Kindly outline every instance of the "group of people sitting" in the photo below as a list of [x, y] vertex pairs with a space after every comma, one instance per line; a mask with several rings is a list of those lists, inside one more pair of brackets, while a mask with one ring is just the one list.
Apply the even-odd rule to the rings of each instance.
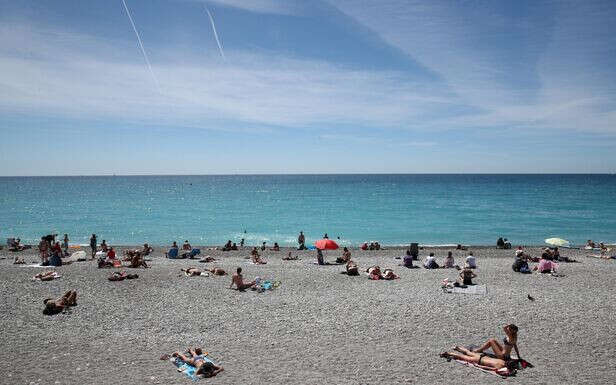
[[360, 246], [361, 250], [381, 250], [381, 245], [376, 241], [368, 243], [366, 242], [365, 242]]
[[497, 248], [500, 249], [511, 249], [511, 243], [505, 238], [499, 237], [496, 243]]
[[24, 250], [29, 249], [33, 246], [29, 245], [25, 245], [21, 244], [21, 239], [19, 238], [9, 238], [8, 237], [7, 242], [8, 251], [15, 252], [23, 251]]
[[[124, 251], [124, 255], [123, 262], [130, 262], [126, 267], [136, 268], [143, 267], [148, 268], [145, 257], [151, 253], [154, 249], [148, 245], [150, 244], [145, 243], [142, 249], [128, 249]], [[118, 267], [122, 266], [122, 262], [117, 257], [115, 249], [111, 246], [107, 246], [104, 242], [101, 245], [101, 250], [99, 255], [98, 264], [98, 268], [113, 267]], [[103, 249], [103, 244], [105, 244], [105, 248]]]
[[[455, 264], [455, 260], [451, 251], [449, 251], [447, 256], [444, 260], [442, 265], [439, 265], [436, 260], [435, 254], [432, 251], [425, 259], [423, 263], [424, 268], [428, 269], [449, 268], [455, 268], [459, 270], [462, 268], [459, 265]], [[464, 268], [469, 269], [475, 269], [477, 266], [475, 257], [472, 252], [469, 252], [467, 257], [465, 259]], [[411, 252], [407, 251], [407, 256], [404, 257], [404, 267], [412, 267], [412, 258], [408, 258]], [[408, 263], [411, 266], [407, 266]]]
[[181, 253], [176, 241], [173, 242], [172, 245], [167, 253], [165, 253], [166, 258], [173, 259], [187, 259], [185, 258], [193, 259], [202, 252], [199, 250], [201, 249], [193, 248], [186, 239], [182, 247]]
[[224, 251], [237, 251], [238, 249], [238, 247], [236, 243], [232, 243], [231, 239], [230, 241], [229, 239], [226, 244], [223, 246], [221, 250]]
[[588, 240], [585, 249], [590, 250], [600, 250], [601, 254], [601, 255], [605, 255], [609, 250], [606, 245], [602, 242], [597, 243], [591, 240]]
[[[62, 257], [69, 254], [66, 250], [63, 251], [61, 244], [55, 240], [56, 234], [42, 236], [39, 243], [38, 248], [42, 266], [60, 266], [63, 264]], [[66, 242], [66, 248], [68, 248], [68, 242]], [[66, 233], [65, 236], [68, 240]]]
[[512, 266], [513, 271], [523, 273], [531, 273], [531, 269], [528, 263], [529, 261], [538, 263], [532, 270], [542, 273], [556, 273], [558, 266], [557, 262], [577, 262], [576, 260], [562, 255], [560, 253], [558, 247], [549, 248], [545, 248], [542, 253], [540, 258], [532, 256], [524, 251], [521, 246], [515, 251], [515, 260]]

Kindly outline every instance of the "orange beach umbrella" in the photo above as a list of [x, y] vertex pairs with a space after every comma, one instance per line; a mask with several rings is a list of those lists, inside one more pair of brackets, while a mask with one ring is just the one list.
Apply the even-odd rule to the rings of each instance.
[[322, 239], [315, 242], [315, 246], [317, 249], [326, 250], [334, 250], [339, 248], [338, 244], [334, 241], [329, 239]]

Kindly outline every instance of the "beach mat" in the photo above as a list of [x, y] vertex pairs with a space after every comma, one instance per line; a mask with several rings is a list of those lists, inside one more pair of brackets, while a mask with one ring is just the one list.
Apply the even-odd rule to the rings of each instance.
[[443, 288], [445, 292], [450, 293], [459, 294], [482, 295], [487, 295], [487, 285], [470, 285], [466, 287], [447, 287]]
[[505, 368], [499, 369], [498, 370], [491, 368], [482, 366], [478, 364], [468, 362], [461, 360], [451, 359], [455, 362], [461, 365], [473, 368], [489, 374], [495, 375], [502, 378], [506, 378], [515, 375], [515, 373], [512, 373], [509, 369]]
[[[190, 365], [175, 357], [170, 357], [169, 361], [174, 364], [179, 372], [184, 373], [188, 377], [194, 381], [201, 379], [199, 376], [195, 375], [196, 369], [194, 366]], [[214, 361], [206, 355], [207, 356], [202, 356], [206, 361], [216, 365]]]

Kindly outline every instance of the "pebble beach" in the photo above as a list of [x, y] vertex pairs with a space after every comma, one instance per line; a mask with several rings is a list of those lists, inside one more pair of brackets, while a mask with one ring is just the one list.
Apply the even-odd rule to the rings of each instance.
[[[205, 264], [194, 260], [165, 260], [163, 248], [157, 247], [152, 254], [149, 269], [123, 269], [139, 275], [139, 279], [111, 282], [106, 278], [114, 269], [99, 269], [92, 260], [54, 268], [62, 277], [50, 282], [33, 281], [34, 274], [51, 268], [12, 265], [14, 253], [0, 250], [1, 307], [0, 370], [5, 384], [184, 384], [192, 382], [167, 361], [159, 360], [160, 355], [198, 345], [226, 369], [214, 378], [199, 380], [204, 383], [285, 384], [447, 383], [452, 382], [479, 384], [514, 382], [522, 384], [585, 383], [613, 383], [616, 373], [616, 302], [614, 298], [616, 261], [587, 258], [587, 250], [561, 249], [561, 254], [581, 263], [560, 263], [560, 277], [512, 272], [513, 250], [498, 250], [491, 247], [471, 247], [478, 264], [476, 283], [487, 286], [487, 295], [444, 294], [440, 283], [445, 278], [456, 279], [457, 269], [409, 269], [399, 266], [402, 247], [370, 252], [351, 248], [352, 257], [364, 270], [373, 265], [394, 269], [401, 279], [390, 281], [371, 281], [363, 274], [354, 278], [343, 274], [344, 265], [314, 266], [315, 252], [283, 248], [279, 252], [265, 251], [266, 265], [252, 265], [245, 258], [251, 250], [224, 252], [201, 246], [202, 256], [210, 255], [219, 261]], [[520, 328], [518, 342], [522, 356], [535, 366], [507, 380], [439, 358], [439, 353], [458, 345], [479, 345], [491, 337], [503, 339], [502, 325], [513, 322]], [[240, 266], [247, 281], [257, 277], [281, 281], [280, 287], [264, 292], [229, 290], [230, 276], [186, 277], [179, 269], [190, 267], [221, 267], [231, 274]], [[69, 289], [78, 291], [77, 305], [68, 312], [52, 316], [42, 315], [43, 299], [60, 296]], [[433, 250], [440, 263], [450, 248], [421, 249], [420, 259]], [[33, 249], [18, 253], [28, 264], [40, 262]], [[461, 264], [468, 251], [453, 250], [456, 263]], [[332, 263], [342, 250], [328, 251], [325, 258]], [[290, 251], [301, 260], [281, 261]], [[538, 256], [541, 248], [527, 248], [531, 255]], [[118, 255], [127, 247], [117, 247]]]

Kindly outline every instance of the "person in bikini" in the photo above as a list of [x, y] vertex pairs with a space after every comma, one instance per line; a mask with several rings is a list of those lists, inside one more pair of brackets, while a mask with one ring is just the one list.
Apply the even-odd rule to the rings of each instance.
[[216, 365], [211, 362], [206, 360], [204, 355], [202, 349], [198, 348], [194, 349], [189, 348], [188, 351], [189, 355], [185, 355], [179, 352], [175, 352], [171, 355], [178, 358], [184, 362], [195, 367], [196, 368], [195, 375], [200, 376], [206, 378], [213, 377], [225, 369], [221, 366]]
[[247, 283], [243, 283], [243, 278], [241, 273], [242, 271], [241, 267], [238, 267], [235, 274], [233, 274], [231, 283], [229, 287], [231, 289], [235, 283], [237, 290], [242, 291], [246, 289], [251, 288], [257, 283], [254, 281]]
[[351, 259], [351, 254], [347, 247], [344, 247], [342, 256], [337, 258], [336, 261], [336, 263], [348, 263]]
[[386, 280], [390, 280], [399, 279], [399, 276], [396, 275], [392, 269], [385, 269], [383, 274], [382, 279]]
[[475, 353], [482, 353], [486, 350], [491, 348], [497, 358], [506, 361], [511, 360], [511, 352], [514, 348], [518, 359], [521, 359], [517, 344], [517, 339], [518, 327], [513, 324], [508, 324], [503, 327], [506, 337], [503, 338], [502, 345], [496, 339], [492, 338], [479, 348], [474, 350]]
[[47, 315], [57, 314], [65, 310], [66, 307], [71, 306], [75, 306], [77, 305], [76, 301], [77, 293], [76, 291], [67, 291], [63, 296], [58, 299], [47, 298], [43, 302], [45, 306], [43, 313]]
[[461, 284], [466, 286], [471, 285], [475, 285], [472, 281], [472, 279], [477, 277], [477, 276], [472, 270], [468, 268], [464, 268], [459, 274], [461, 282]]
[[346, 265], [346, 274], [350, 276], [355, 276], [359, 275], [358, 267], [356, 263], [354, 261], [350, 260], [349, 260]]
[[251, 258], [253, 263], [256, 264], [265, 264], [268, 263], [264, 260], [262, 260], [258, 252], [256, 247], [254, 247], [251, 253]]
[[491, 357], [485, 353], [480, 353], [471, 351], [463, 347], [455, 346], [454, 351], [441, 353], [440, 356], [449, 359], [454, 359], [476, 364], [489, 369], [499, 369], [506, 368], [513, 370], [517, 368], [518, 364], [518, 360], [495, 358]]

